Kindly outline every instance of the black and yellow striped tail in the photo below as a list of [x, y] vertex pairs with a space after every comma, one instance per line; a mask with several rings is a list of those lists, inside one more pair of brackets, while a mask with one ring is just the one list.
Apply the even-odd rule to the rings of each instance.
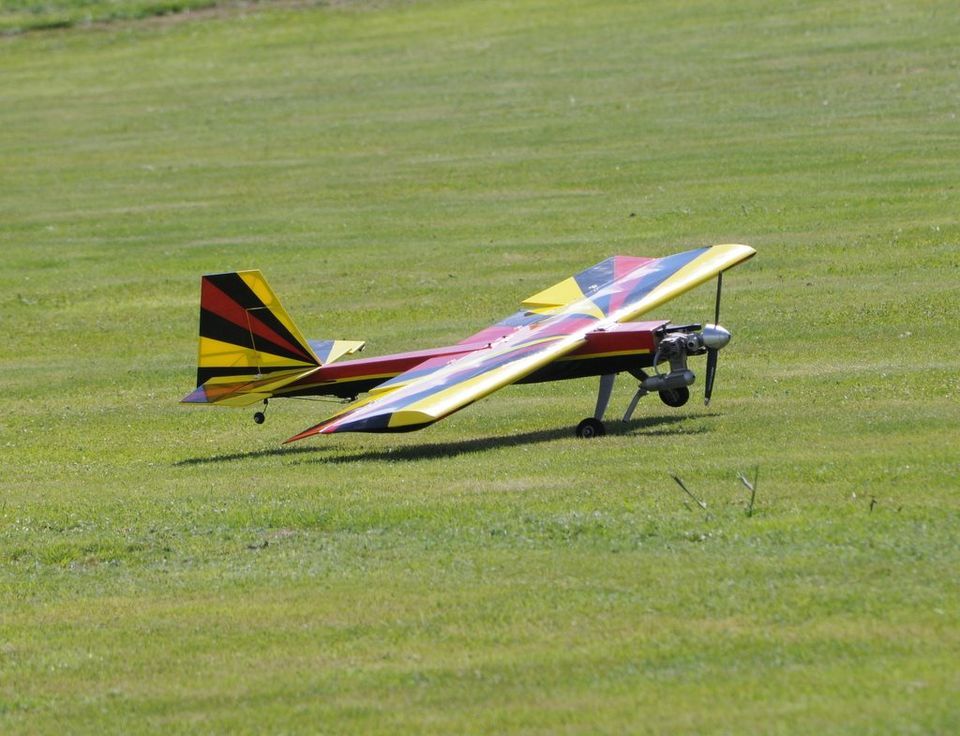
[[248, 405], [269, 397], [274, 390], [312, 372], [320, 366], [321, 362], [283, 307], [259, 270], [250, 270], [203, 276], [201, 286], [197, 389], [182, 400], [188, 403], [215, 403], [238, 406]]

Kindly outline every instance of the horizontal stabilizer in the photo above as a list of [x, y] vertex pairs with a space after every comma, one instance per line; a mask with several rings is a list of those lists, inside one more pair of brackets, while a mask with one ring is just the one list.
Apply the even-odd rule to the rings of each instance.
[[366, 341], [346, 340], [309, 340], [308, 344], [322, 365], [329, 365], [345, 355], [349, 355], [363, 350]]
[[273, 372], [269, 374], [251, 375], [219, 376], [213, 377], [182, 399], [181, 403], [215, 404], [223, 406], [241, 407], [251, 405], [271, 397], [276, 390], [308, 376], [319, 368], [312, 367], [306, 370], [298, 369]]

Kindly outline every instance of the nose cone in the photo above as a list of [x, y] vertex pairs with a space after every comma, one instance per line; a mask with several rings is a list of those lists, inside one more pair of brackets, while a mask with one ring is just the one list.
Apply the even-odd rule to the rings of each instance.
[[726, 329], [720, 325], [706, 324], [702, 331], [703, 343], [707, 348], [719, 350], [727, 345], [731, 338], [731, 333]]

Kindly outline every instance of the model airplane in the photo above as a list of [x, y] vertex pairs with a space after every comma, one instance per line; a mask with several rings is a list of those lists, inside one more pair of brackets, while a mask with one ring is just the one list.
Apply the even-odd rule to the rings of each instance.
[[[687, 356], [706, 354], [705, 402], [710, 403], [719, 350], [730, 341], [730, 333], [718, 324], [723, 272], [756, 254], [750, 246], [731, 244], [700, 248], [662, 258], [614, 256], [525, 300], [520, 311], [457, 344], [440, 348], [335, 362], [364, 348], [363, 341], [305, 339], [258, 270], [202, 276], [197, 388], [181, 401], [229, 406], [267, 405], [271, 398], [326, 396], [349, 400], [347, 407], [286, 441], [290, 442], [314, 435], [348, 431], [397, 432], [421, 429], [510, 384], [599, 376], [600, 386], [594, 414], [577, 425], [576, 436], [587, 438], [605, 434], [603, 419], [617, 373], [627, 371], [641, 383], [623, 418], [628, 422], [642, 396], [655, 391], [669, 407], [685, 405], [696, 376], [687, 366]], [[637, 317], [717, 276], [715, 324], [674, 325], [665, 320], [636, 322]], [[264, 410], [254, 413], [256, 423], [264, 422]]]

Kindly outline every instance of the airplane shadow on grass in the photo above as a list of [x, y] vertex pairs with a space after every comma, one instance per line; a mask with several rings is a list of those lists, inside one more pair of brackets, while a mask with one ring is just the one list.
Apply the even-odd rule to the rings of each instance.
[[[172, 464], [177, 467], [248, 460], [266, 457], [282, 457], [305, 456], [305, 462], [334, 463], [351, 463], [367, 461], [415, 461], [454, 457], [460, 455], [573, 438], [570, 426], [515, 434], [491, 436], [452, 442], [419, 444], [362, 451], [344, 455], [324, 456], [338, 449], [329, 445], [269, 448], [247, 452], [183, 459]], [[703, 427], [684, 428], [675, 426], [688, 420], [713, 418], [716, 414], [689, 414], [681, 416], [661, 416], [636, 419], [626, 422], [616, 420], [605, 422], [608, 436], [646, 436], [651, 437], [700, 434], [710, 431]], [[583, 442], [601, 443], [601, 437]]]
[[[310, 462], [347, 463], [366, 461], [414, 461], [454, 457], [459, 455], [483, 452], [517, 446], [523, 446], [574, 438], [570, 426], [508, 435], [492, 436], [445, 443], [431, 443], [366, 451], [324, 458], [311, 459]], [[641, 436], [664, 436], [702, 433], [708, 430], [701, 428], [689, 429], [671, 428], [663, 426], [677, 423], [688, 417], [659, 417], [628, 422], [614, 421], [606, 422], [608, 436], [622, 436], [634, 434]], [[583, 442], [602, 442], [602, 438], [597, 438]]]

